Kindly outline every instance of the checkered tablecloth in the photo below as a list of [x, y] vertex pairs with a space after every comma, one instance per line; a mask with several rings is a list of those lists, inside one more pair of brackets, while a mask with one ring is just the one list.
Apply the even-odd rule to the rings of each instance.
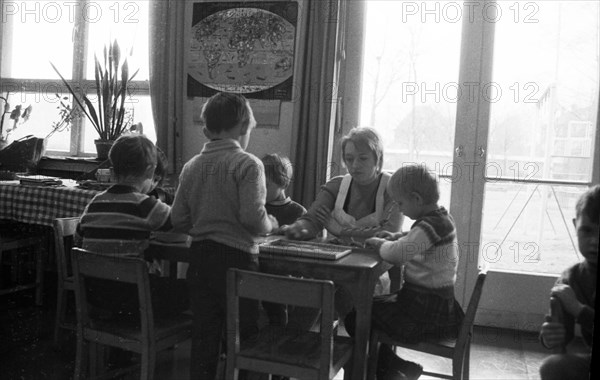
[[35, 186], [27, 186], [19, 185], [18, 181], [12, 181], [8, 182], [0, 182], [0, 219], [8, 219], [20, 222], [41, 225], [52, 226], [53, 219], [64, 217], [72, 217], [81, 215], [85, 207], [98, 191], [92, 190], [84, 190], [76, 187], [68, 186], [53, 187]]

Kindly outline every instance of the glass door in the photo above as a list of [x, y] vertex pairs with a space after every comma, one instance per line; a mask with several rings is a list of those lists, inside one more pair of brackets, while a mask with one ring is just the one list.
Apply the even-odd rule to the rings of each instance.
[[488, 95], [491, 108], [487, 132], [477, 137], [475, 153], [486, 158], [481, 178], [483, 182], [483, 207], [480, 219], [481, 229], [478, 263], [489, 265], [490, 275], [486, 283], [486, 296], [481, 299], [479, 318], [482, 322], [522, 330], [538, 330], [548, 306], [548, 293], [558, 275], [569, 266], [582, 259], [577, 250], [576, 236], [572, 222], [576, 200], [594, 180], [592, 168], [598, 169], [597, 127], [599, 79], [599, 3], [595, 1], [562, 2], [544, 1], [512, 4], [499, 3], [503, 8], [503, 17], [495, 21], [492, 83]]

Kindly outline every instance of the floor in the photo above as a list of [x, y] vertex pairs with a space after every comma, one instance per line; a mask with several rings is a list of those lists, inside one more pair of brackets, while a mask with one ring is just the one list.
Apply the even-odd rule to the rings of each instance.
[[[27, 291], [12, 295], [0, 297], [0, 379], [21, 380], [55, 379], [60, 380], [72, 378], [75, 353], [73, 335], [66, 331], [59, 347], [55, 347], [52, 342], [55, 298], [54, 291], [50, 286], [46, 289], [44, 306], [35, 308], [32, 293]], [[536, 334], [505, 330], [478, 327], [475, 331], [471, 357], [471, 379], [500, 379], [504, 380], [531, 379], [539, 379], [538, 369], [541, 362], [548, 352], [539, 345]], [[188, 380], [189, 362], [189, 341], [160, 355], [155, 379]], [[428, 370], [444, 370], [450, 368], [450, 362], [440, 358], [428, 357], [423, 354], [407, 352], [402, 356], [406, 359], [419, 362]], [[52, 283], [52, 276], [47, 276], [46, 283]], [[339, 373], [335, 379], [343, 379], [343, 374]], [[428, 379], [425, 375], [420, 379]]]

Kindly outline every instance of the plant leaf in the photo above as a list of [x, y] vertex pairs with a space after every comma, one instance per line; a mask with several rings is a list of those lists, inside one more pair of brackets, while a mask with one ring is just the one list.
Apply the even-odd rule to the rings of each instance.
[[90, 119], [91, 120], [94, 127], [99, 135], [101, 139], [106, 137], [104, 133], [103, 135], [101, 128], [97, 127], [100, 125], [99, 122], [98, 117], [94, 108], [91, 102], [87, 96], [83, 95], [83, 99], [89, 110], [90, 114], [89, 120]]

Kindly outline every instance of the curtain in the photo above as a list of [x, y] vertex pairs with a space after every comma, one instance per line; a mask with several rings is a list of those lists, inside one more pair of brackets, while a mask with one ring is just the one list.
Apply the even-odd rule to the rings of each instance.
[[183, 24], [186, 2], [175, 0], [152, 0], [150, 5], [149, 26], [149, 47], [150, 61], [149, 70], [151, 103], [157, 138], [157, 145], [165, 154], [169, 160], [168, 173], [172, 174], [180, 171], [183, 165], [182, 151], [183, 145], [182, 138], [183, 100], [183, 38]]
[[341, 34], [344, 29], [345, 5], [343, 0], [306, 0], [309, 9], [302, 15], [304, 22], [298, 29], [304, 32], [304, 47], [298, 50], [300, 55], [296, 85], [297, 89], [292, 126], [294, 143], [291, 154], [295, 163], [294, 178], [291, 190], [292, 197], [298, 202], [307, 206], [312, 203], [321, 185], [325, 183], [330, 169], [330, 148], [332, 144], [334, 130], [340, 121], [338, 116], [341, 111], [338, 106], [341, 100], [339, 88], [339, 66], [343, 58], [343, 45], [337, 41], [343, 41]]

